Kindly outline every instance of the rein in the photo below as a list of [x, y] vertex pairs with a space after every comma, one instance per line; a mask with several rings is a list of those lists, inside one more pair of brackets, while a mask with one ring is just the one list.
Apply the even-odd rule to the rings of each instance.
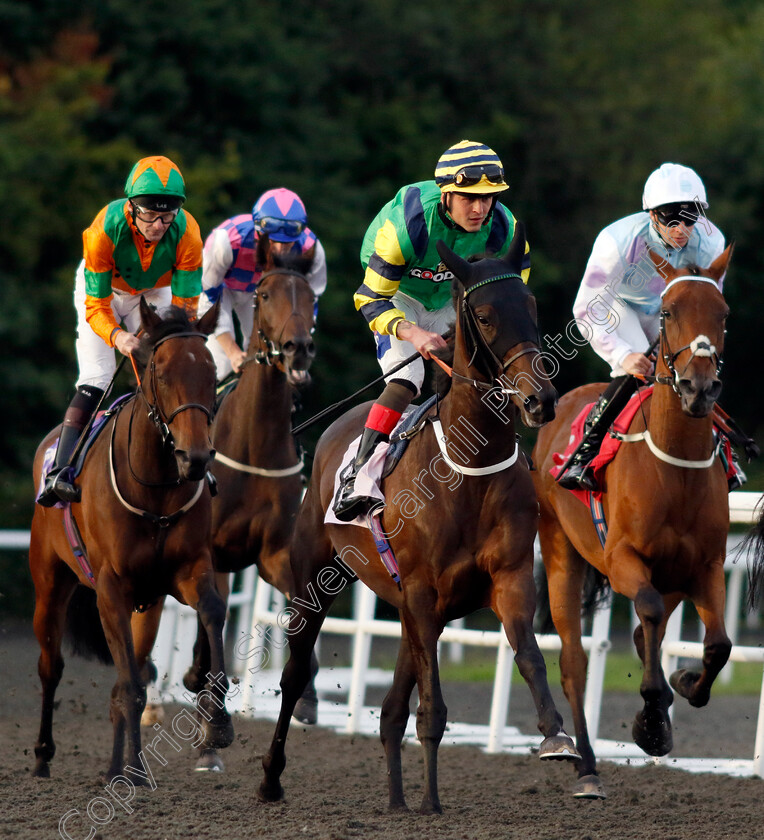
[[119, 490], [116, 477], [113, 448], [116, 429], [116, 418], [112, 426], [109, 448], [109, 462], [111, 486], [119, 502], [129, 511], [157, 525], [163, 529], [168, 528], [177, 521], [180, 517], [194, 506], [203, 492], [205, 479], [198, 481], [196, 490], [191, 499], [180, 509], [169, 515], [158, 515], [135, 507], [126, 501]]

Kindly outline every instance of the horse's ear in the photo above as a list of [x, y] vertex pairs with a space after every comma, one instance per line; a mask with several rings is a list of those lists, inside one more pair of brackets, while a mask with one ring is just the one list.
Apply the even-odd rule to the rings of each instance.
[[517, 274], [521, 273], [525, 256], [526, 244], [525, 226], [523, 222], [516, 220], [513, 237], [509, 248], [504, 260], [513, 270]]
[[212, 334], [216, 326], [219, 315], [221, 302], [220, 296], [216, 301], [213, 307], [208, 310], [197, 323], [197, 327], [200, 332], [205, 335], [209, 335]]
[[160, 323], [162, 319], [156, 311], [154, 306], [147, 302], [145, 296], [141, 295], [139, 306], [141, 321], [144, 331], [149, 333]]
[[447, 267], [462, 285], [466, 287], [470, 286], [470, 281], [473, 271], [473, 266], [450, 249], [442, 240], [437, 240], [436, 247], [439, 255]]
[[728, 267], [734, 248], [734, 240], [727, 247], [714, 261], [708, 268], [708, 271], [717, 282], [724, 276], [728, 269]]
[[657, 271], [663, 278], [667, 284], [673, 279], [683, 273], [679, 270], [674, 268], [665, 257], [657, 253], [649, 248], [647, 252], [649, 257], [655, 266]]
[[268, 234], [264, 232], [259, 235], [257, 240], [256, 257], [255, 261], [257, 266], [266, 269], [272, 268], [272, 263], [270, 262], [272, 258], [271, 254], [270, 241]]

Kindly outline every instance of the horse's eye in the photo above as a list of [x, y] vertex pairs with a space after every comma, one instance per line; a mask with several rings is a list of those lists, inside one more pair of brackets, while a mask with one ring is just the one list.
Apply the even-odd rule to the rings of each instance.
[[666, 319], [670, 319], [672, 317], [670, 311], [664, 309], [661, 313], [662, 318]]
[[263, 292], [259, 294], [259, 298], [263, 301], [267, 301], [268, 299], [268, 294], [264, 292]]

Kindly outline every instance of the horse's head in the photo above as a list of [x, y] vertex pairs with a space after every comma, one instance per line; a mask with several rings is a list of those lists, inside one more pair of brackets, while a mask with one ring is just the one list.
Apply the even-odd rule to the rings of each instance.
[[523, 223], [517, 221], [513, 240], [504, 259], [486, 258], [469, 263], [451, 251], [442, 241], [437, 242], [438, 253], [454, 275], [455, 308], [457, 313], [456, 349], [455, 361], [461, 357], [476, 376], [498, 384], [519, 408], [525, 424], [537, 428], [554, 418], [557, 394], [545, 370], [539, 348], [540, 343], [535, 299], [521, 278], [526, 242]]
[[215, 366], [206, 343], [206, 337], [214, 331], [219, 311], [219, 302], [197, 322], [192, 322], [184, 310], [173, 306], [163, 319], [141, 296], [140, 313], [144, 333], [139, 354], [145, 365], [141, 380], [141, 392], [149, 408], [149, 415], [159, 430], [164, 441], [172, 446], [180, 478], [197, 482], [203, 478], [215, 453], [210, 441], [209, 431], [215, 400], [216, 378]]
[[305, 276], [312, 264], [312, 254], [275, 253], [269, 246], [267, 235], [262, 235], [258, 241], [257, 264], [263, 266], [264, 270], [254, 298], [255, 314], [255, 323], [248, 351], [259, 361], [270, 364], [275, 361], [282, 364], [288, 376], [293, 379], [292, 372], [309, 370], [316, 352], [313, 336], [315, 295]]
[[695, 417], [705, 417], [710, 413], [721, 391], [722, 384], [719, 375], [724, 344], [725, 326], [729, 309], [719, 288], [719, 282], [727, 269], [733, 248], [731, 244], [707, 269], [689, 265], [678, 269], [671, 266], [657, 254], [650, 252], [651, 258], [666, 281], [666, 286], [663, 292], [660, 320], [660, 344], [656, 369], [656, 381], [673, 387], [680, 399], [683, 413]]

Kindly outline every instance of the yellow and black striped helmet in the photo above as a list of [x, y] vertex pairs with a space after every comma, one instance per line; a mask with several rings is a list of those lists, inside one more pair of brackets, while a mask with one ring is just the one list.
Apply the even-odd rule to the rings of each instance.
[[479, 194], [488, 194], [499, 193], [509, 188], [504, 179], [504, 168], [498, 155], [489, 147], [483, 144], [467, 140], [463, 140], [445, 151], [438, 161], [435, 171], [435, 180], [443, 193], [452, 192]]

